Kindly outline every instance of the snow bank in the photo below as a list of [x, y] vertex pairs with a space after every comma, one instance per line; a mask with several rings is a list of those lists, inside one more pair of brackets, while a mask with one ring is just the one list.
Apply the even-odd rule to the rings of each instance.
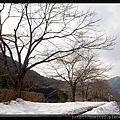
[[9, 102], [11, 103], [0, 103], [0, 115], [18, 115], [23, 115], [21, 114], [27, 115], [25, 114], [34, 115], [57, 115], [55, 114], [64, 115], [69, 115], [81, 113], [86, 111], [91, 108], [96, 107], [97, 107], [90, 111], [83, 114], [120, 114], [119, 109], [116, 102], [73, 102], [57, 103], [43, 103], [35, 102], [25, 101], [19, 98], [15, 101], [13, 100]]
[[35, 102], [25, 101], [19, 98], [15, 101], [13, 100], [6, 104], [7, 103], [0, 103], [0, 114], [74, 114], [79, 113], [85, 111], [91, 107], [94, 107], [105, 104], [107, 102], [73, 102], [57, 103], [43, 103]]
[[96, 115], [101, 114], [110, 114], [114, 115], [112, 114], [116, 115], [120, 115], [120, 109], [117, 103], [118, 102], [112, 101], [110, 102], [109, 102], [96, 108], [94, 108], [90, 111], [84, 113], [81, 115], [94, 114], [98, 114]]

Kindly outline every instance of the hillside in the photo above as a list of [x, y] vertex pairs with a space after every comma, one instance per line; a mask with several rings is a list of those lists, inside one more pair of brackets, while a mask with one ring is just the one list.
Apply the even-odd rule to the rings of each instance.
[[[41, 101], [48, 102], [57, 102], [70, 100], [71, 94], [71, 89], [69, 85], [68, 85], [66, 81], [58, 80], [51, 78], [45, 77], [41, 75], [35, 71], [34, 70], [30, 70], [26, 75], [25, 80], [23, 84], [22, 91], [33, 92], [39, 93], [42, 94], [43, 98]], [[110, 90], [114, 95], [115, 97], [120, 98], [120, 87], [119, 89], [120, 83], [120, 77], [114, 77], [107, 81], [107, 83], [110, 87], [111, 90]], [[9, 78], [2, 78], [2, 88], [9, 88], [9, 84], [11, 87], [12, 85], [8, 79]], [[80, 88], [78, 86], [76, 93], [76, 97], [78, 101], [81, 97]], [[10, 65], [12, 65], [11, 58], [9, 57], [7, 57], [7, 60]], [[4, 69], [0, 69], [0, 72], [5, 72], [5, 70]], [[108, 99], [106, 92], [104, 97]], [[0, 58], [1, 58], [2, 58], [2, 56], [0, 53]], [[2, 63], [1, 59], [0, 60], [1, 65]], [[16, 64], [18, 64], [17, 62], [16, 60]], [[93, 89], [94, 87], [91, 89]], [[33, 94], [32, 92], [31, 94]], [[91, 98], [90, 96], [89, 98]]]
[[[33, 70], [30, 70], [26, 75], [25, 80], [23, 84], [22, 91], [26, 91], [26, 94], [28, 94], [28, 92], [31, 94], [32, 94], [34, 93], [30, 93], [31, 92], [41, 93], [44, 97], [40, 102], [44, 101], [45, 102], [62, 102], [67, 101], [68, 97], [68, 94], [63, 91], [59, 89], [61, 86], [62, 82], [61, 80], [57, 80], [50, 78], [45, 77], [40, 75], [40, 74]], [[8, 91], [6, 91], [6, 88], [9, 89], [9, 93], [10, 91], [12, 95], [12, 90], [10, 89], [13, 85], [12, 84], [7, 77], [1, 77], [0, 80], [0, 86], [3, 90], [1, 91], [4, 93], [3, 97], [4, 99], [4, 95], [5, 97]], [[7, 60], [8, 64], [12, 66], [13, 64], [10, 57], [7, 56]], [[0, 68], [0, 74], [6, 73], [5, 70], [6, 69]], [[0, 52], [0, 63], [2, 66], [2, 59], [1, 61], [2, 55]], [[11, 71], [13, 72], [14, 75], [14, 72], [11, 67]], [[16, 65], [18, 65], [17, 61], [15, 61], [16, 63]], [[36, 96], [37, 98], [37, 93]]]
[[108, 80], [108, 83], [111, 89], [112, 94], [119, 99], [120, 99], [120, 76], [115, 76], [117, 77], [114, 77]]

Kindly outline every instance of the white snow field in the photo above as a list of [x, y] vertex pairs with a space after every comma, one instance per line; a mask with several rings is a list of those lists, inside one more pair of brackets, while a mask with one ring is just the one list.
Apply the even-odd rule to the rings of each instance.
[[[36, 114], [39, 115], [56, 114], [60, 115], [61, 114], [70, 115], [79, 113], [84, 112], [86, 112], [82, 114], [84, 115], [91, 114], [103, 114], [120, 115], [119, 107], [115, 101], [107, 102], [75, 102], [56, 103], [44, 103], [34, 102], [26, 101], [20, 98], [18, 98], [18, 99], [10, 101], [9, 103], [5, 102], [4, 103], [0, 103], [0, 115], [13, 115], [28, 114], [32, 115]], [[96, 107], [89, 111], [86, 111], [91, 108], [94, 107]]]

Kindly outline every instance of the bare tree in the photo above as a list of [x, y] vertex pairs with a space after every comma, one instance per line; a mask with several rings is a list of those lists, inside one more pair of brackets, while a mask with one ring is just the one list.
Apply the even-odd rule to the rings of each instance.
[[54, 75], [52, 76], [57, 77], [65, 81], [70, 85], [72, 92], [72, 96], [71, 101], [74, 102], [75, 100], [76, 87], [78, 82], [79, 82], [79, 76], [76, 76], [76, 72], [79, 68], [75, 66], [79, 65], [78, 62], [81, 61], [82, 58], [81, 57], [79, 54], [74, 54], [76, 53], [72, 54], [71, 56], [68, 56], [64, 58], [57, 59], [57, 63], [60, 63], [57, 65], [55, 65], [51, 63], [50, 64], [52, 67], [54, 71], [55, 69], [55, 73], [52, 74]]
[[111, 66], [104, 66], [104, 68], [103, 68], [99, 65], [103, 65], [96, 59], [96, 55], [87, 53], [85, 57], [81, 56], [79, 53], [75, 53], [73, 54], [68, 56], [64, 58], [57, 59], [57, 62], [53, 64], [53, 63], [50, 62], [51, 67], [52, 67], [54, 72], [52, 76], [51, 74], [52, 77], [56, 77], [65, 81], [70, 85], [72, 93], [72, 102], [76, 101], [75, 100], [76, 93], [76, 89], [79, 87], [81, 88], [80, 90], [82, 97], [82, 98], [84, 102], [84, 98], [88, 96], [89, 86], [93, 81], [102, 80], [103, 80], [107, 79], [107, 75], [104, 74], [109, 71], [111, 68]]
[[82, 99], [83, 101], [86, 100], [89, 94], [89, 89], [90, 91], [91, 84], [93, 84], [93, 82], [98, 81], [103, 81], [108, 79], [108, 76], [105, 74], [110, 70], [111, 70], [112, 67], [109, 65], [110, 66], [105, 66], [105, 64], [103, 68], [102, 65], [104, 64], [99, 61], [95, 59], [95, 56], [90, 56], [89, 58], [88, 56], [87, 63], [88, 64], [82, 64], [80, 68], [82, 68], [78, 71], [77, 72], [78, 75], [76, 76], [79, 76], [79, 79], [81, 90]]
[[[21, 87], [25, 76], [27, 72], [34, 67], [40, 64], [49, 62], [69, 55], [82, 48], [87, 49], [111, 49], [114, 44], [115, 38], [109, 37], [104, 36], [103, 31], [96, 35], [96, 24], [101, 19], [96, 19], [94, 11], [80, 11], [76, 5], [72, 4], [68, 4], [42, 3], [44, 4], [39, 3], [35, 3], [31, 4], [27, 3], [17, 4], [12, 3], [10, 4], [0, 4], [0, 47], [2, 55], [3, 65], [7, 72], [7, 74], [14, 86], [15, 91], [13, 100], [21, 96]], [[12, 64], [9, 64], [7, 60], [7, 55], [11, 57]], [[62, 55], [58, 57], [59, 53]], [[18, 64], [14, 61], [17, 60]]]
[[110, 88], [106, 80], [95, 80], [97, 81], [93, 81], [90, 85], [90, 89], [88, 97], [92, 99], [94, 99], [98, 98], [103, 100], [106, 99], [107, 101], [108, 97], [108, 93], [110, 92]]

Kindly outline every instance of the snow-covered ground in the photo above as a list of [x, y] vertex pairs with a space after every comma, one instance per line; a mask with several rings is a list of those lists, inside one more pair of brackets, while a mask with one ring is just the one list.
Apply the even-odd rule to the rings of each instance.
[[0, 103], [0, 115], [12, 115], [10, 114], [14, 115], [27, 114], [34, 115], [32, 114], [42, 115], [53, 114], [51, 115], [58, 114], [65, 114], [69, 115], [75, 114], [86, 111], [92, 107], [97, 107], [92, 109], [92, 110], [85, 113], [83, 113], [83, 115], [88, 114], [115, 114], [120, 115], [119, 107], [115, 101], [107, 102], [75, 102], [56, 103], [46, 103], [32, 102], [23, 100], [19, 98], [14, 101], [13, 100], [9, 103]]
[[90, 111], [83, 113], [85, 115], [90, 114], [88, 115], [93, 114], [95, 114], [93, 115], [98, 114], [109, 114], [116, 115], [120, 115], [120, 109], [116, 102], [115, 101], [113, 102], [109, 102], [96, 108], [94, 108]]

